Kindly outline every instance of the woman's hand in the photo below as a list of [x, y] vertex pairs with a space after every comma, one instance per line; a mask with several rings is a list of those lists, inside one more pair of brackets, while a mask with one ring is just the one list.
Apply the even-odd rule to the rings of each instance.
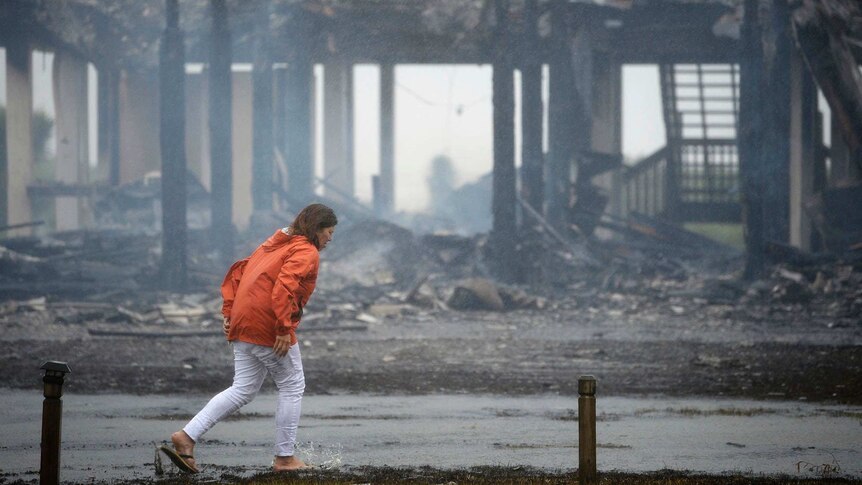
[[227, 317], [223, 317], [223, 331], [225, 335], [226, 339], [228, 337], [230, 329], [230, 321]]
[[287, 354], [291, 345], [291, 337], [289, 333], [284, 335], [277, 335], [273, 346], [273, 350], [279, 358], [280, 358]]

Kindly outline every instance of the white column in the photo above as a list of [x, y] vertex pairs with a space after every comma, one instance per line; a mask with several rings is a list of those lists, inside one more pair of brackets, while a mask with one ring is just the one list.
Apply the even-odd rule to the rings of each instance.
[[247, 229], [253, 208], [251, 190], [253, 152], [252, 147], [253, 134], [252, 127], [252, 72], [232, 72], [232, 132], [233, 208], [233, 223], [240, 230]]
[[[57, 145], [55, 169], [55, 180], [60, 183], [71, 185], [80, 185], [89, 183], [88, 92], [87, 61], [58, 51], [54, 56], [53, 77], [53, 89], [56, 117], [56, 133]], [[83, 197], [55, 197], [56, 229], [60, 231], [80, 229], [88, 224], [89, 200]]]
[[325, 181], [324, 192], [328, 197], [339, 199], [344, 195], [352, 197], [354, 193], [355, 179], [355, 173], [352, 157], [352, 146], [350, 121], [352, 116], [352, 107], [350, 101], [350, 93], [352, 86], [351, 65], [340, 62], [331, 62], [324, 65], [324, 100], [323, 177]]
[[210, 190], [211, 181], [210, 172], [210, 150], [208, 120], [209, 106], [208, 81], [208, 75], [206, 70], [200, 73], [187, 74], [185, 83], [186, 99], [186, 149], [187, 165], [189, 169], [198, 179], [206, 189]]
[[379, 207], [383, 214], [388, 214], [394, 211], [395, 177], [394, 155], [395, 149], [394, 104], [395, 104], [394, 85], [395, 64], [380, 64], [380, 159], [379, 194], [375, 194], [380, 196]]
[[816, 113], [816, 94], [803, 61], [795, 52], [791, 60], [791, 76], [790, 142], [790, 165], [789, 169], [790, 187], [790, 244], [805, 250], [811, 250], [812, 222], [804, 207], [807, 200], [812, 196], [814, 188], [815, 147], [815, 136], [812, 127]]
[[[595, 80], [593, 84], [593, 91], [591, 141], [591, 150], [599, 152], [613, 154], [621, 154], [622, 122], [622, 94], [621, 65], [603, 56], [595, 56], [593, 60], [593, 75]], [[608, 210], [612, 213], [617, 214], [621, 212], [619, 192], [621, 190], [619, 181], [620, 171], [616, 170], [602, 174], [594, 179], [596, 185], [601, 187], [608, 191], [610, 198]]]
[[[27, 194], [27, 188], [32, 182], [33, 151], [32, 128], [32, 79], [30, 46], [26, 44], [10, 43], [6, 45], [6, 128], [7, 162], [4, 184], [5, 193], [4, 208], [5, 224], [9, 225], [30, 222], [32, 217], [30, 200]], [[5, 232], [4, 236], [13, 236], [30, 234], [30, 228]]]
[[120, 132], [120, 183], [123, 184], [143, 178], [148, 172], [161, 170], [160, 140], [159, 136], [160, 122], [158, 79], [155, 73], [148, 74], [124, 71], [121, 75], [120, 88], [119, 128]]

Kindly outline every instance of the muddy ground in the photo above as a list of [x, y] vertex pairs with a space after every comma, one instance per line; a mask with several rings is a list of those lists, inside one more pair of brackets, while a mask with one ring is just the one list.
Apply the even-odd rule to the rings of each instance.
[[[575, 301], [555, 300], [546, 309], [499, 312], [441, 310], [382, 318], [370, 324], [339, 331], [335, 322], [316, 320], [299, 328], [308, 393], [375, 393], [384, 394], [485, 393], [511, 395], [546, 393], [577, 395], [577, 376], [588, 373], [597, 377], [599, 395], [718, 396], [763, 399], [825, 401], [862, 405], [862, 333], [859, 323], [820, 320], [801, 314], [774, 315], [768, 320], [746, 320], [727, 315], [728, 306], [697, 305], [680, 316], [665, 303], [642, 308], [630, 313], [579, 306]], [[87, 324], [58, 323], [57, 312], [24, 312], [9, 318], [1, 336], [6, 350], [0, 356], [2, 387], [37, 388], [40, 384], [39, 364], [47, 360], [68, 361], [73, 373], [67, 379], [66, 392], [185, 393], [213, 393], [231, 384], [232, 362], [230, 347], [218, 333], [216, 325], [192, 327], [211, 334], [164, 338], [165, 325], [112, 324], [114, 329], [123, 328], [158, 336], [115, 337], [90, 335]]]

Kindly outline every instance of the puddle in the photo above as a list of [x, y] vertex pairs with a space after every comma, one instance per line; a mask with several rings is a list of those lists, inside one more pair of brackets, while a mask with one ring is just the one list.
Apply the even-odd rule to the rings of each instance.
[[[530, 465], [553, 470], [577, 468], [577, 398], [548, 395], [517, 397], [460, 395], [403, 396], [328, 395], [304, 397], [297, 456], [326, 468], [365, 466], [430, 466], [441, 468]], [[809, 468], [838, 463], [842, 475], [862, 478], [862, 407], [787, 402], [608, 397], [597, 400], [598, 469], [637, 472], [671, 469], [710, 473], [735, 472], [817, 477]], [[159, 444], [207, 402], [211, 396], [68, 395], [64, 397], [62, 475], [63, 481], [120, 480], [154, 477], [153, 443]], [[273, 455], [275, 394], [263, 394], [243, 409], [240, 418], [223, 421], [208, 433], [195, 452], [199, 464], [210, 473], [219, 473], [227, 467], [244, 467], [246, 475], [267, 470]], [[0, 470], [29, 477], [38, 471], [42, 393], [4, 389], [0, 395]]]

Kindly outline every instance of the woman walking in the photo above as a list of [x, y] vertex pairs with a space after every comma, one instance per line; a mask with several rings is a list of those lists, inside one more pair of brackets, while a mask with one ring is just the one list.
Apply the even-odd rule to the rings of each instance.
[[233, 264], [222, 283], [224, 330], [226, 337], [233, 345], [235, 372], [232, 386], [217, 395], [182, 429], [170, 435], [173, 447], [160, 447], [181, 470], [191, 473], [198, 472], [193, 453], [196, 442], [213, 426], [252, 400], [260, 388], [267, 373], [272, 376], [278, 390], [273, 471], [284, 471], [308, 468], [305, 463], [294, 456], [296, 436], [305, 384], [300, 352], [295, 331], [300, 321], [304, 307], [315, 288], [319, 262], [319, 253], [332, 239], [337, 218], [331, 209], [321, 204], [313, 204], [304, 208], [289, 227], [277, 231], [248, 257]]

